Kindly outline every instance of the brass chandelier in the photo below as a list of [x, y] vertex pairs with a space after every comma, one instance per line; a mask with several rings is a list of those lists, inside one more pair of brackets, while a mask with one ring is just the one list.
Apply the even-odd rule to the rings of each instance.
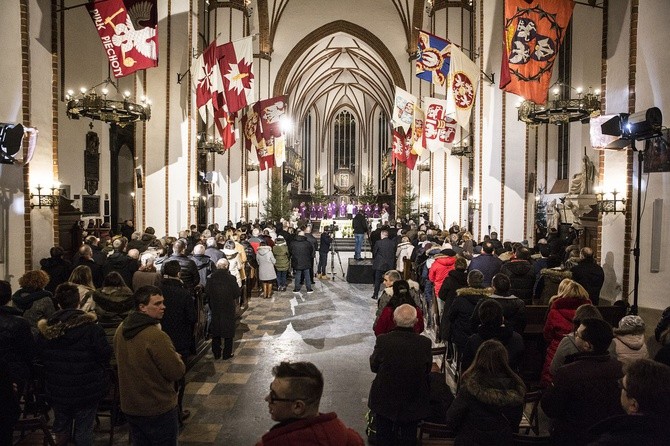
[[[66, 94], [67, 106], [67, 116], [72, 119], [88, 118], [122, 126], [132, 122], [149, 120], [151, 116], [151, 108], [150, 103], [147, 98], [143, 96], [140, 103], [135, 103], [130, 100], [131, 93], [128, 90], [123, 93], [122, 98], [114, 99], [108, 97], [109, 92], [108, 85], [111, 83], [118, 95], [118, 87], [109, 78], [89, 89], [82, 87], [79, 95], [75, 95], [74, 91], [70, 90]], [[96, 89], [102, 85], [104, 85], [99, 94]]]
[[[554, 84], [553, 92], [554, 99], [546, 102], [548, 103], [539, 105], [527, 100], [522, 100], [517, 104], [518, 112], [518, 120], [530, 125], [549, 124], [553, 124], [560, 125], [578, 121], [586, 123], [590, 117], [594, 117], [600, 115], [600, 90], [590, 91], [584, 94], [582, 88], [574, 88], [562, 83], [558, 82]], [[569, 93], [574, 90], [578, 94], [576, 98], [561, 96], [561, 87], [567, 87]]]

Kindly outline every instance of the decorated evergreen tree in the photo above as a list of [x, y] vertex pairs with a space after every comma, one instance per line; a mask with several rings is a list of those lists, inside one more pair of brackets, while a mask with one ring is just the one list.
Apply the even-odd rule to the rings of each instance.
[[314, 191], [311, 196], [313, 204], [318, 206], [327, 203], [327, 198], [324, 192], [324, 189], [320, 174], [318, 172], [315, 178], [314, 187]]
[[415, 219], [415, 222], [418, 215], [418, 209], [415, 208], [414, 205], [418, 197], [413, 191], [412, 183], [408, 182], [403, 185], [403, 192], [402, 197], [399, 202], [398, 210], [396, 214], [398, 218], [406, 218]]
[[266, 220], [272, 220], [276, 222], [283, 218], [288, 221], [292, 210], [289, 193], [283, 184], [281, 178], [277, 177], [278, 178], [273, 178], [270, 184], [268, 184], [268, 198], [263, 203], [265, 212], [261, 213], [261, 217]]
[[363, 185], [362, 193], [359, 198], [363, 203], [372, 204], [376, 204], [377, 198], [373, 181], [370, 176], [367, 181]]
[[545, 188], [541, 186], [538, 188], [536, 197], [535, 224], [535, 235], [536, 239], [535, 242], [546, 235], [547, 229], [547, 211], [546, 213], [547, 202], [544, 195]]

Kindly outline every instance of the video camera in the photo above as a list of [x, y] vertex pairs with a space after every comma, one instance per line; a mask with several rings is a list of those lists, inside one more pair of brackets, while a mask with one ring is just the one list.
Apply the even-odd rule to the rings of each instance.
[[326, 225], [324, 228], [324, 232], [325, 231], [333, 233], [337, 231], [339, 231], [339, 226], [336, 224], [334, 223], [330, 225]]

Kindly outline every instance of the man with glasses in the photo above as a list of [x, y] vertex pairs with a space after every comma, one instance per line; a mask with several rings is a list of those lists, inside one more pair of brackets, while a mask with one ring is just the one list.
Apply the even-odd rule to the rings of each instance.
[[257, 446], [276, 446], [294, 444], [324, 445], [331, 446], [364, 446], [363, 440], [357, 433], [343, 424], [334, 412], [328, 413], [319, 413], [319, 406], [324, 383], [322, 374], [316, 366], [309, 362], [282, 362], [271, 370], [275, 378], [271, 383], [269, 393], [265, 398], [268, 403], [269, 411], [272, 419], [278, 423], [258, 441]]
[[588, 439], [587, 432], [590, 427], [608, 417], [622, 414], [617, 381], [623, 376], [621, 363], [607, 352], [613, 337], [612, 328], [605, 320], [594, 318], [584, 318], [575, 333], [575, 343], [580, 352], [572, 357], [572, 362], [558, 368], [554, 378], [553, 385], [547, 388], [543, 395], [541, 403], [543, 411], [555, 422], [551, 435], [555, 445], [578, 445], [587, 444]]
[[619, 382], [620, 392], [620, 402], [627, 415], [620, 415], [609, 418], [595, 425], [590, 432], [597, 441], [591, 444], [603, 446], [608, 445], [632, 445], [640, 446], [666, 444], [670, 438], [670, 371], [670, 367], [648, 359], [644, 359], [633, 362], [627, 369], [626, 374]]

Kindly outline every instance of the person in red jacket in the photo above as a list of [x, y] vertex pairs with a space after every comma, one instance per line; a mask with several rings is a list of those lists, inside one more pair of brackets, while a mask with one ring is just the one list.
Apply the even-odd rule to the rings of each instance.
[[[443, 249], [434, 259], [434, 261], [430, 267], [428, 274], [428, 278], [434, 285], [434, 296], [439, 296], [439, 294], [442, 284], [449, 274], [449, 272], [455, 269], [456, 257], [456, 252], [451, 249]], [[441, 306], [440, 312], [441, 314], [443, 308]]]
[[574, 329], [573, 322], [576, 310], [581, 305], [591, 303], [588, 292], [580, 285], [576, 282], [570, 279], [564, 279], [559, 285], [558, 294], [550, 299], [549, 304], [549, 309], [543, 332], [544, 337], [548, 344], [544, 363], [541, 376], [541, 383], [545, 386], [551, 385], [553, 379], [550, 370], [550, 366], [559, 344], [565, 335], [569, 333]]
[[328, 446], [363, 446], [364, 442], [360, 436], [353, 430], [344, 425], [334, 412], [328, 413], [320, 413], [319, 408], [324, 382], [322, 374], [316, 366], [309, 362], [282, 362], [272, 369], [274, 379], [270, 386], [270, 390], [265, 399], [268, 403], [271, 418], [278, 423], [269, 430], [255, 446], [319, 445]]

